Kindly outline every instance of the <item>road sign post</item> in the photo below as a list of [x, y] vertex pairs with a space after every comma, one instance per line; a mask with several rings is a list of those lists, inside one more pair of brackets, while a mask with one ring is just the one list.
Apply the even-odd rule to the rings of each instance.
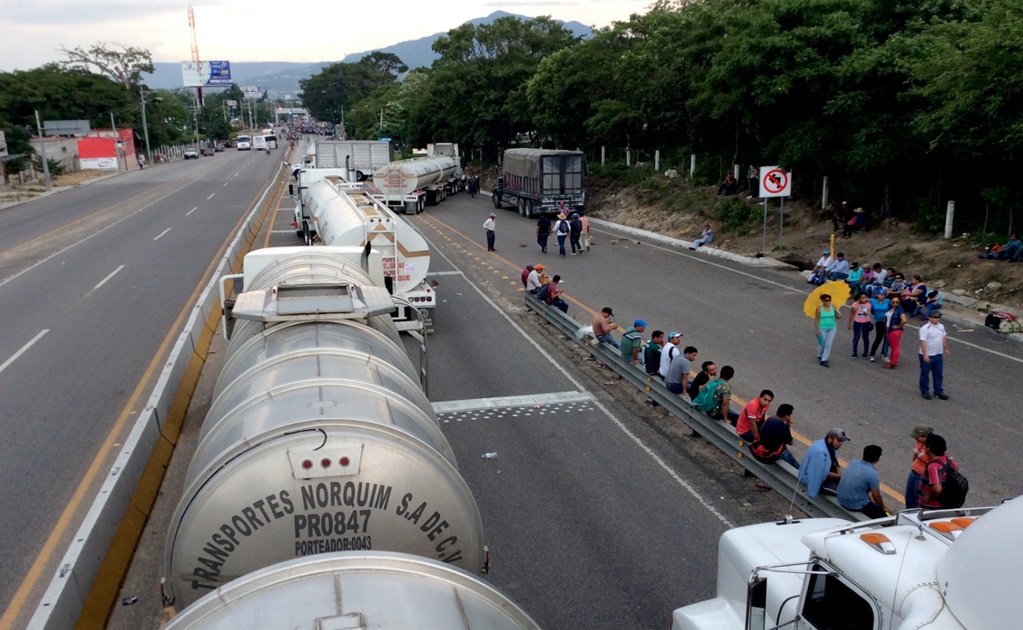
[[779, 227], [779, 242], [782, 237], [781, 221], [783, 220], [783, 198], [791, 195], [791, 174], [778, 166], [762, 166], [759, 171], [759, 188], [760, 195], [764, 200], [764, 223], [761, 255], [766, 255], [766, 241], [768, 210], [768, 199], [774, 197], [782, 197], [781, 213]]

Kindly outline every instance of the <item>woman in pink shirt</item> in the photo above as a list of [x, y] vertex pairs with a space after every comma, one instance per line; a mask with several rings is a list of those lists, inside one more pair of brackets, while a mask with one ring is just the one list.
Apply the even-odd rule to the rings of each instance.
[[867, 359], [869, 356], [870, 338], [870, 333], [873, 326], [873, 309], [868, 296], [864, 293], [859, 293], [857, 300], [851, 305], [852, 316], [849, 320], [848, 329], [853, 330], [852, 353], [852, 358], [857, 358], [857, 349], [859, 341], [862, 336], [863, 342], [863, 349], [862, 358]]

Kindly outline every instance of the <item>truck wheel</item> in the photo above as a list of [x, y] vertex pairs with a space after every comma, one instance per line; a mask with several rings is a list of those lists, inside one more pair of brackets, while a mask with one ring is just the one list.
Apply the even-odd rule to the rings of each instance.
[[496, 209], [500, 208], [502, 204], [501, 203], [498, 196], [496, 194], [492, 194], [492, 203], [495, 209]]
[[533, 218], [534, 214], [534, 204], [533, 200], [528, 200], [526, 206], [526, 212], [525, 216], [529, 219]]
[[525, 217], [525, 200], [521, 198], [517, 199], [517, 207], [518, 213], [521, 217]]

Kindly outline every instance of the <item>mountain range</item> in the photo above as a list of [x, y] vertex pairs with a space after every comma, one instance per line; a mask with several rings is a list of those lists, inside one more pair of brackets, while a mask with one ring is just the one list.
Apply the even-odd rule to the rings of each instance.
[[[299, 81], [319, 72], [334, 61], [315, 62], [231, 62], [232, 81], [240, 86], [257, 86], [266, 91], [274, 98], [297, 98], [300, 92]], [[339, 61], [353, 64], [366, 55], [376, 51], [396, 54], [409, 68], [428, 67], [439, 57], [432, 49], [433, 43], [448, 32], [441, 32], [421, 38], [402, 42], [386, 47], [347, 55]], [[166, 62], [154, 62], [154, 73], [145, 76], [145, 82], [150, 89], [181, 89], [183, 85], [180, 63]], [[509, 16], [528, 21], [533, 18], [501, 11], [497, 11], [487, 16], [466, 22], [474, 25], [489, 24], [500, 18]], [[579, 37], [590, 37], [593, 29], [577, 21], [558, 22]]]

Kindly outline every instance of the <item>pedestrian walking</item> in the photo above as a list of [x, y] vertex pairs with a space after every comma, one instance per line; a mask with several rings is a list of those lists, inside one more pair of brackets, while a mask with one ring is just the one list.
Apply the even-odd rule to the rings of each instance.
[[558, 241], [560, 257], [566, 257], [565, 241], [571, 231], [565, 214], [562, 213], [557, 216], [557, 221], [554, 226], [554, 231]]
[[591, 243], [590, 238], [590, 221], [584, 212], [580, 211], [578, 214], [580, 215], [580, 221], [582, 226], [581, 245], [584, 251], [590, 251], [590, 247]]
[[486, 234], [487, 251], [491, 252], [496, 251], [495, 244], [496, 214], [491, 213], [488, 219], [483, 224]]
[[140, 152], [137, 156], [137, 160], [140, 170], [144, 169], [145, 159], [145, 155], [141, 153]]
[[889, 309], [886, 313], [885, 317], [887, 342], [890, 349], [890, 355], [887, 359], [883, 361], [882, 366], [887, 369], [895, 369], [900, 359], [900, 346], [906, 321], [906, 315], [901, 306], [901, 298], [897, 295], [893, 295], [889, 302]]
[[878, 287], [874, 296], [871, 299], [872, 312], [874, 323], [875, 340], [870, 350], [869, 361], [875, 363], [875, 356], [880, 346], [881, 352], [882, 360], [888, 355], [888, 349], [886, 331], [886, 314], [889, 308], [889, 304], [886, 290], [882, 287]]
[[837, 307], [832, 305], [832, 297], [828, 294], [821, 294], [821, 305], [817, 307], [814, 318], [815, 324], [815, 330], [818, 342], [817, 356], [821, 366], [830, 367], [829, 359], [832, 346], [837, 330], [837, 322], [842, 316]]
[[912, 509], [919, 507], [919, 490], [927, 464], [930, 460], [925, 448], [927, 436], [934, 432], [931, 426], [924, 424], [918, 424], [913, 427], [910, 434], [915, 440], [914, 450], [911, 468], [906, 481], [905, 498], [905, 508]]
[[919, 353], [920, 373], [919, 383], [922, 397], [927, 400], [931, 400], [930, 389], [932, 374], [933, 380], [934, 396], [942, 400], [950, 399], [943, 391], [943, 365], [944, 357], [950, 356], [950, 350], [945, 329], [941, 323], [942, 315], [941, 310], [931, 312], [928, 318], [928, 323], [923, 325], [920, 329], [920, 349]]
[[552, 228], [552, 223], [549, 217], [545, 215], [540, 215], [537, 224], [536, 232], [537, 238], [537, 242], [541, 249], [541, 253], [547, 254], [548, 241]]
[[582, 224], [577, 213], [573, 213], [569, 222], [571, 251], [572, 255], [576, 255], [582, 251], [580, 240], [582, 232]]
[[852, 311], [847, 328], [853, 331], [852, 350], [852, 358], [857, 358], [857, 349], [861, 337], [863, 341], [863, 347], [862, 358], [866, 359], [869, 357], [870, 333], [873, 326], [873, 312], [871, 303], [866, 293], [861, 292], [856, 302], [852, 303]]

